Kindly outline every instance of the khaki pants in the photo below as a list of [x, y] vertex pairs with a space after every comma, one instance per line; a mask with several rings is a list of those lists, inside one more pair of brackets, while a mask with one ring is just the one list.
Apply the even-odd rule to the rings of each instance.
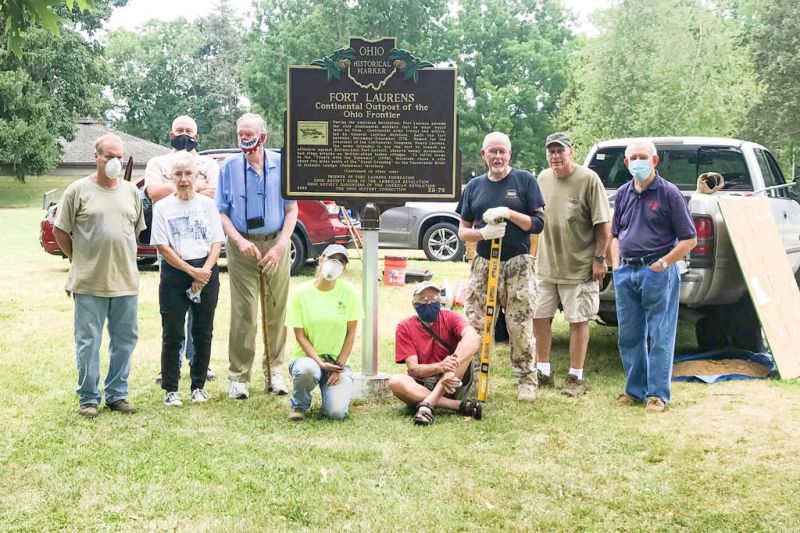
[[[250, 374], [255, 356], [257, 326], [259, 322], [260, 292], [260, 275], [256, 259], [242, 254], [234, 243], [228, 239], [226, 249], [231, 296], [231, 310], [228, 354], [230, 359], [229, 380], [246, 383], [250, 381]], [[267, 276], [268, 284], [266, 301], [267, 327], [272, 370], [280, 370], [284, 360], [286, 329], [284, 325], [290, 277], [290, 256], [288, 248], [277, 265], [277, 269]], [[263, 255], [276, 243], [277, 237], [264, 241], [253, 241]], [[267, 371], [267, 361], [265, 356], [262, 367], [266, 377]], [[263, 340], [258, 338], [258, 344], [263, 346]]]
[[[521, 254], [506, 261], [500, 261], [499, 280], [497, 295], [497, 303], [505, 309], [510, 348], [510, 360], [519, 384], [537, 385], [537, 377], [534, 367], [535, 342], [532, 329], [533, 304], [535, 288], [534, 269], [534, 258], [527, 254]], [[471, 266], [469, 292], [466, 301], [465, 310], [468, 321], [479, 334], [483, 331], [488, 275], [488, 260], [476, 255]], [[478, 376], [479, 355], [477, 353], [473, 370]]]

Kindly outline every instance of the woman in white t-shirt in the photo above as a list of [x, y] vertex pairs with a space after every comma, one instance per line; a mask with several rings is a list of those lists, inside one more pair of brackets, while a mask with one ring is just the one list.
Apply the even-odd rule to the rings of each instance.
[[188, 309], [192, 312], [192, 334], [195, 356], [190, 368], [191, 384], [191, 399], [193, 403], [207, 401], [208, 395], [204, 389], [210, 357], [214, 317], [219, 291], [219, 272], [216, 264], [224, 239], [220, 217], [213, 199], [195, 193], [194, 186], [197, 176], [197, 156], [184, 151], [178, 151], [172, 157], [170, 174], [176, 185], [176, 193], [162, 199], [154, 205], [151, 237], [151, 244], [157, 245], [159, 252], [164, 258], [161, 268], [159, 291], [159, 300], [162, 323], [161, 386], [165, 393], [164, 403], [169, 406], [181, 406], [182, 402], [178, 390], [180, 375], [180, 349], [184, 339], [184, 320]]

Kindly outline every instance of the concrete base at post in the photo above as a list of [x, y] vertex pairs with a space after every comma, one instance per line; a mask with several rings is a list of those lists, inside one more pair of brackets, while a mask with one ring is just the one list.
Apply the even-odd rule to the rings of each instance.
[[366, 376], [359, 372], [353, 374], [353, 383], [354, 389], [353, 394], [353, 398], [357, 400], [381, 399], [391, 396], [391, 392], [388, 386], [389, 375], [381, 373], [373, 376]]

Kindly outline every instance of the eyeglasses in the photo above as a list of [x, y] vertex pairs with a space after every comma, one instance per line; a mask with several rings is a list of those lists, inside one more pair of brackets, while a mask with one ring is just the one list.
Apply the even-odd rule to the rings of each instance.
[[439, 303], [441, 300], [439, 293], [434, 295], [422, 296], [416, 296], [414, 299], [414, 303]]

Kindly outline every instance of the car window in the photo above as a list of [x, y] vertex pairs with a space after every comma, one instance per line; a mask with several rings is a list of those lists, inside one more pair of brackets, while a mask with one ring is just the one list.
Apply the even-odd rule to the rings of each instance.
[[769, 187], [777, 184], [771, 168], [763, 150], [758, 148], [753, 150], [759, 167], [764, 180], [765, 186]]
[[[695, 190], [698, 175], [711, 171], [721, 173], [726, 181], [725, 190], [752, 190], [752, 182], [743, 156], [739, 148], [680, 145], [657, 146], [660, 159], [657, 169], [660, 174], [669, 181], [675, 184], [682, 190]], [[624, 164], [624, 147], [608, 147], [597, 150], [589, 165], [591, 169], [598, 173], [606, 188], [616, 189], [632, 178]]]

